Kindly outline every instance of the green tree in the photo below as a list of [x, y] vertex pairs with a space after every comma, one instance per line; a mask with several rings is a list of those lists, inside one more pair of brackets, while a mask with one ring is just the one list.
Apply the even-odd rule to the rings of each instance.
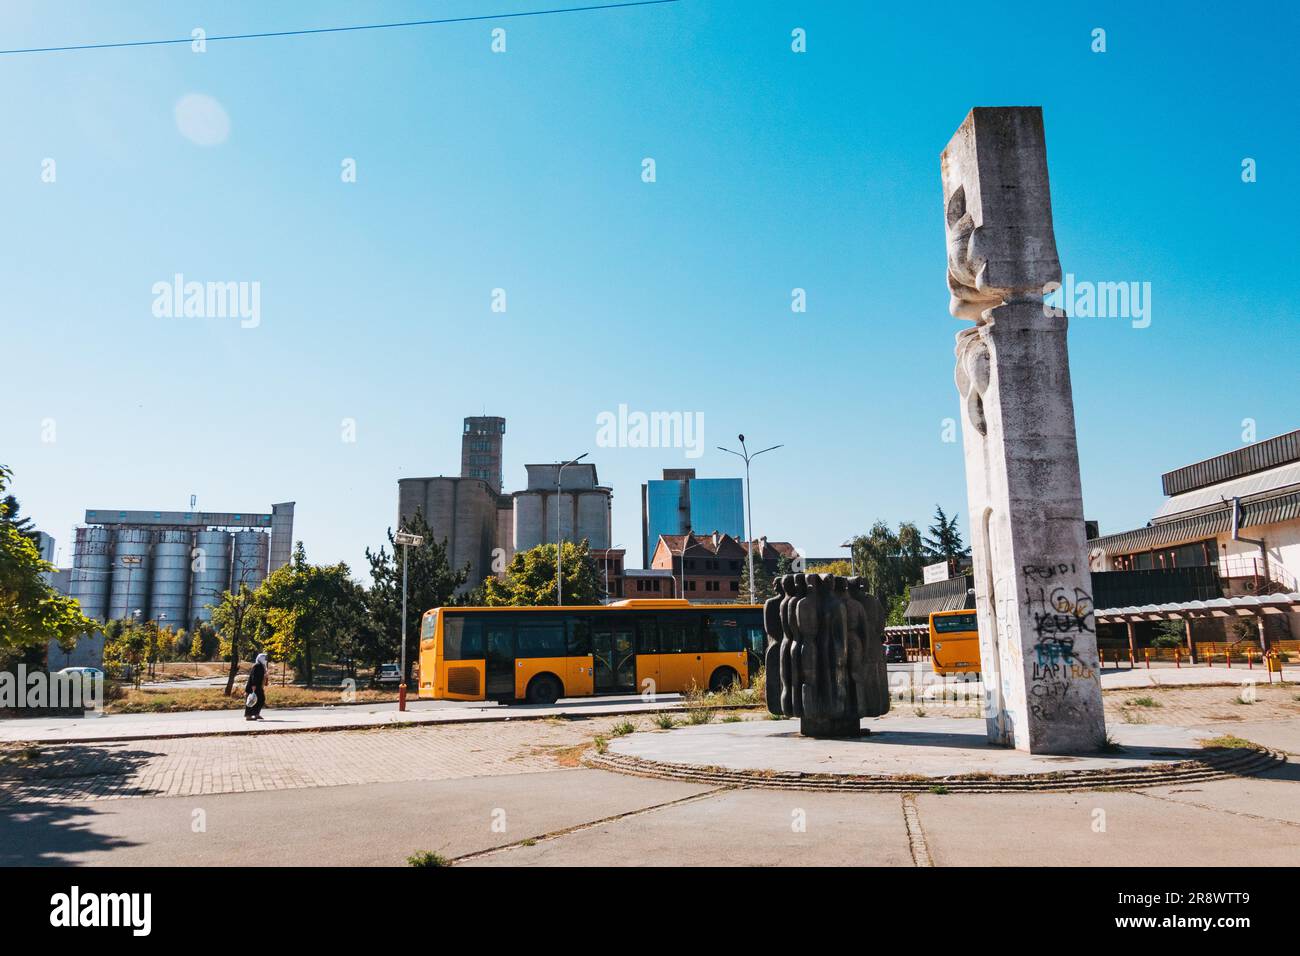
[[104, 625], [103, 659], [107, 672], [119, 677], [129, 668], [131, 680], [138, 688], [143, 674], [143, 665], [147, 658], [149, 646], [149, 634], [145, 626], [122, 620], [116, 620]]
[[19, 500], [10, 493], [0, 500], [0, 521], [11, 526], [21, 534], [27, 537], [35, 543], [38, 541], [38, 531], [34, 526], [30, 518], [21, 515]]
[[341, 635], [365, 610], [363, 593], [352, 582], [347, 564], [342, 562], [332, 565], [313, 565], [307, 561], [303, 545], [299, 541], [291, 562], [269, 575], [256, 592], [256, 604], [263, 616], [261, 622], [263, 646], [272, 658], [293, 663], [309, 687], [313, 682], [315, 662], [337, 650]]
[[910, 602], [910, 585], [905, 587], [902, 593], [891, 598], [887, 608], [886, 626], [892, 626], [906, 625], [908, 622], [904, 615], [905, 610]]
[[[232, 693], [242, 652], [246, 651], [245, 637], [252, 630], [250, 617], [253, 613], [255, 592], [245, 583], [240, 583], [235, 591], [224, 591], [212, 608], [212, 625], [220, 640], [228, 645], [230, 665], [224, 695], [229, 697]], [[203, 641], [202, 629], [197, 629], [195, 639], [200, 654], [207, 656]]]
[[456, 604], [455, 593], [468, 581], [470, 564], [456, 570], [450, 564], [446, 538], [437, 538], [419, 509], [402, 524], [399, 530], [423, 537], [423, 545], [406, 549], [395, 544], [393, 528], [387, 531], [388, 545], [380, 547], [377, 552], [366, 549], [372, 583], [365, 596], [371, 622], [365, 629], [357, 631], [357, 657], [373, 665], [399, 659], [402, 627], [403, 550], [407, 551], [407, 672], [406, 679], [418, 653], [420, 620], [428, 609]]
[[[757, 552], [756, 546], [753, 562], [754, 574], [754, 602], [761, 604], [774, 595], [773, 584], [773, 576], [768, 570], [765, 563]], [[741, 571], [736, 603], [750, 604], [749, 561], [747, 556], [741, 560]], [[790, 562], [783, 557], [778, 558], [777, 574], [789, 573]], [[782, 561], [786, 570], [782, 570]]]
[[948, 518], [941, 506], [936, 505], [934, 523], [927, 529], [928, 535], [923, 540], [927, 558], [944, 559], [950, 561], [969, 556], [971, 550], [965, 546], [957, 524], [957, 515]]
[[[83, 615], [77, 601], [59, 594], [44, 579], [43, 574], [54, 570], [53, 566], [42, 560], [32, 537], [20, 529], [18, 524], [0, 520], [0, 654], [6, 654], [44, 646], [51, 640], [58, 640], [62, 646], [69, 647], [80, 636], [95, 629], [97, 624]], [[13, 473], [7, 468], [0, 465], [0, 493], [5, 490]], [[0, 505], [0, 519], [8, 517], [10, 495]]]
[[836, 560], [807, 568], [807, 573], [831, 574], [846, 577], [852, 576], [853, 572], [849, 561], [845, 560]]
[[920, 582], [925, 559], [924, 543], [916, 526], [910, 522], [901, 522], [896, 533], [884, 521], [876, 521], [868, 534], [855, 537], [852, 543], [853, 564], [871, 592], [888, 608], [891, 600], [902, 594], [907, 587]]
[[[542, 544], [524, 551], [516, 552], [506, 570], [504, 582], [492, 576], [484, 581], [484, 603], [488, 606], [555, 606], [557, 602], [557, 552], [555, 544]], [[599, 603], [603, 595], [602, 578], [590, 553], [588, 541], [584, 539], [577, 543], [565, 541], [563, 555], [563, 600], [566, 605], [589, 605]]]

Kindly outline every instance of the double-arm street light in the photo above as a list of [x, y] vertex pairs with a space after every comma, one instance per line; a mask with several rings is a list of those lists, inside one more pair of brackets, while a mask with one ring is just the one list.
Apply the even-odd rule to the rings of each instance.
[[562, 554], [564, 539], [562, 527], [562, 513], [560, 509], [560, 500], [562, 484], [562, 475], [564, 468], [577, 463], [586, 457], [588, 453], [583, 454], [561, 464], [557, 472], [556, 522], [557, 526], [557, 606], [561, 606], [563, 602], [562, 597]]
[[401, 637], [399, 700], [399, 711], [405, 711], [407, 690], [406, 677], [407, 617], [408, 565], [409, 546], [421, 547], [424, 543], [424, 537], [400, 531], [394, 535], [394, 543], [403, 547], [402, 617]]
[[[750, 491], [750, 460], [764, 453], [784, 446], [782, 445], [771, 446], [753, 453], [749, 453], [745, 444], [745, 436], [741, 433], [738, 437], [741, 447], [741, 452], [717, 446], [719, 450], [741, 457], [745, 463], [745, 495], [747, 507], [746, 532], [748, 560], [749, 599], [751, 604], [755, 603], [753, 554], [752, 497]], [[685, 551], [683, 548], [683, 584], [684, 582], [684, 571]]]

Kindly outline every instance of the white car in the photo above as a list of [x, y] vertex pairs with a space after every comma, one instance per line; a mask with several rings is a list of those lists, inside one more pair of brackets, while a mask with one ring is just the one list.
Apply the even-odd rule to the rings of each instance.
[[380, 664], [375, 672], [374, 683], [378, 685], [388, 685], [397, 686], [401, 684], [401, 673], [399, 665], [395, 663]]
[[93, 678], [106, 676], [102, 669], [91, 666], [73, 666], [71, 667], [66, 667], [57, 672], [60, 674], [77, 675]]

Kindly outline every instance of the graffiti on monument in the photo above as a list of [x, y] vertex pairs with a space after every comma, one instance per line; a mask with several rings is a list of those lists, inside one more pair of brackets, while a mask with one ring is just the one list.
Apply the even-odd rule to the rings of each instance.
[[1075, 579], [1076, 567], [1072, 562], [1051, 563], [1023, 566], [1025, 604], [1030, 614], [1036, 639], [1034, 645], [1031, 678], [1028, 697], [1030, 710], [1038, 717], [1053, 718], [1083, 714], [1070, 694], [1075, 681], [1093, 681], [1097, 679], [1093, 665], [1077, 656], [1075, 652], [1076, 636], [1094, 633], [1093, 596], [1081, 587], [1052, 583], [1061, 579]]

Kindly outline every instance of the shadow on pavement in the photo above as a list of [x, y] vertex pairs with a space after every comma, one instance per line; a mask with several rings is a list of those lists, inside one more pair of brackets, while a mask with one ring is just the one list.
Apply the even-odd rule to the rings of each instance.
[[104, 852], [134, 844], [95, 832], [94, 821], [101, 813], [96, 804], [84, 802], [108, 794], [125, 797], [148, 796], [157, 791], [128, 784], [133, 774], [156, 753], [145, 750], [83, 745], [72, 747], [11, 748], [0, 753], [0, 866], [42, 866], [75, 864], [88, 853]]

